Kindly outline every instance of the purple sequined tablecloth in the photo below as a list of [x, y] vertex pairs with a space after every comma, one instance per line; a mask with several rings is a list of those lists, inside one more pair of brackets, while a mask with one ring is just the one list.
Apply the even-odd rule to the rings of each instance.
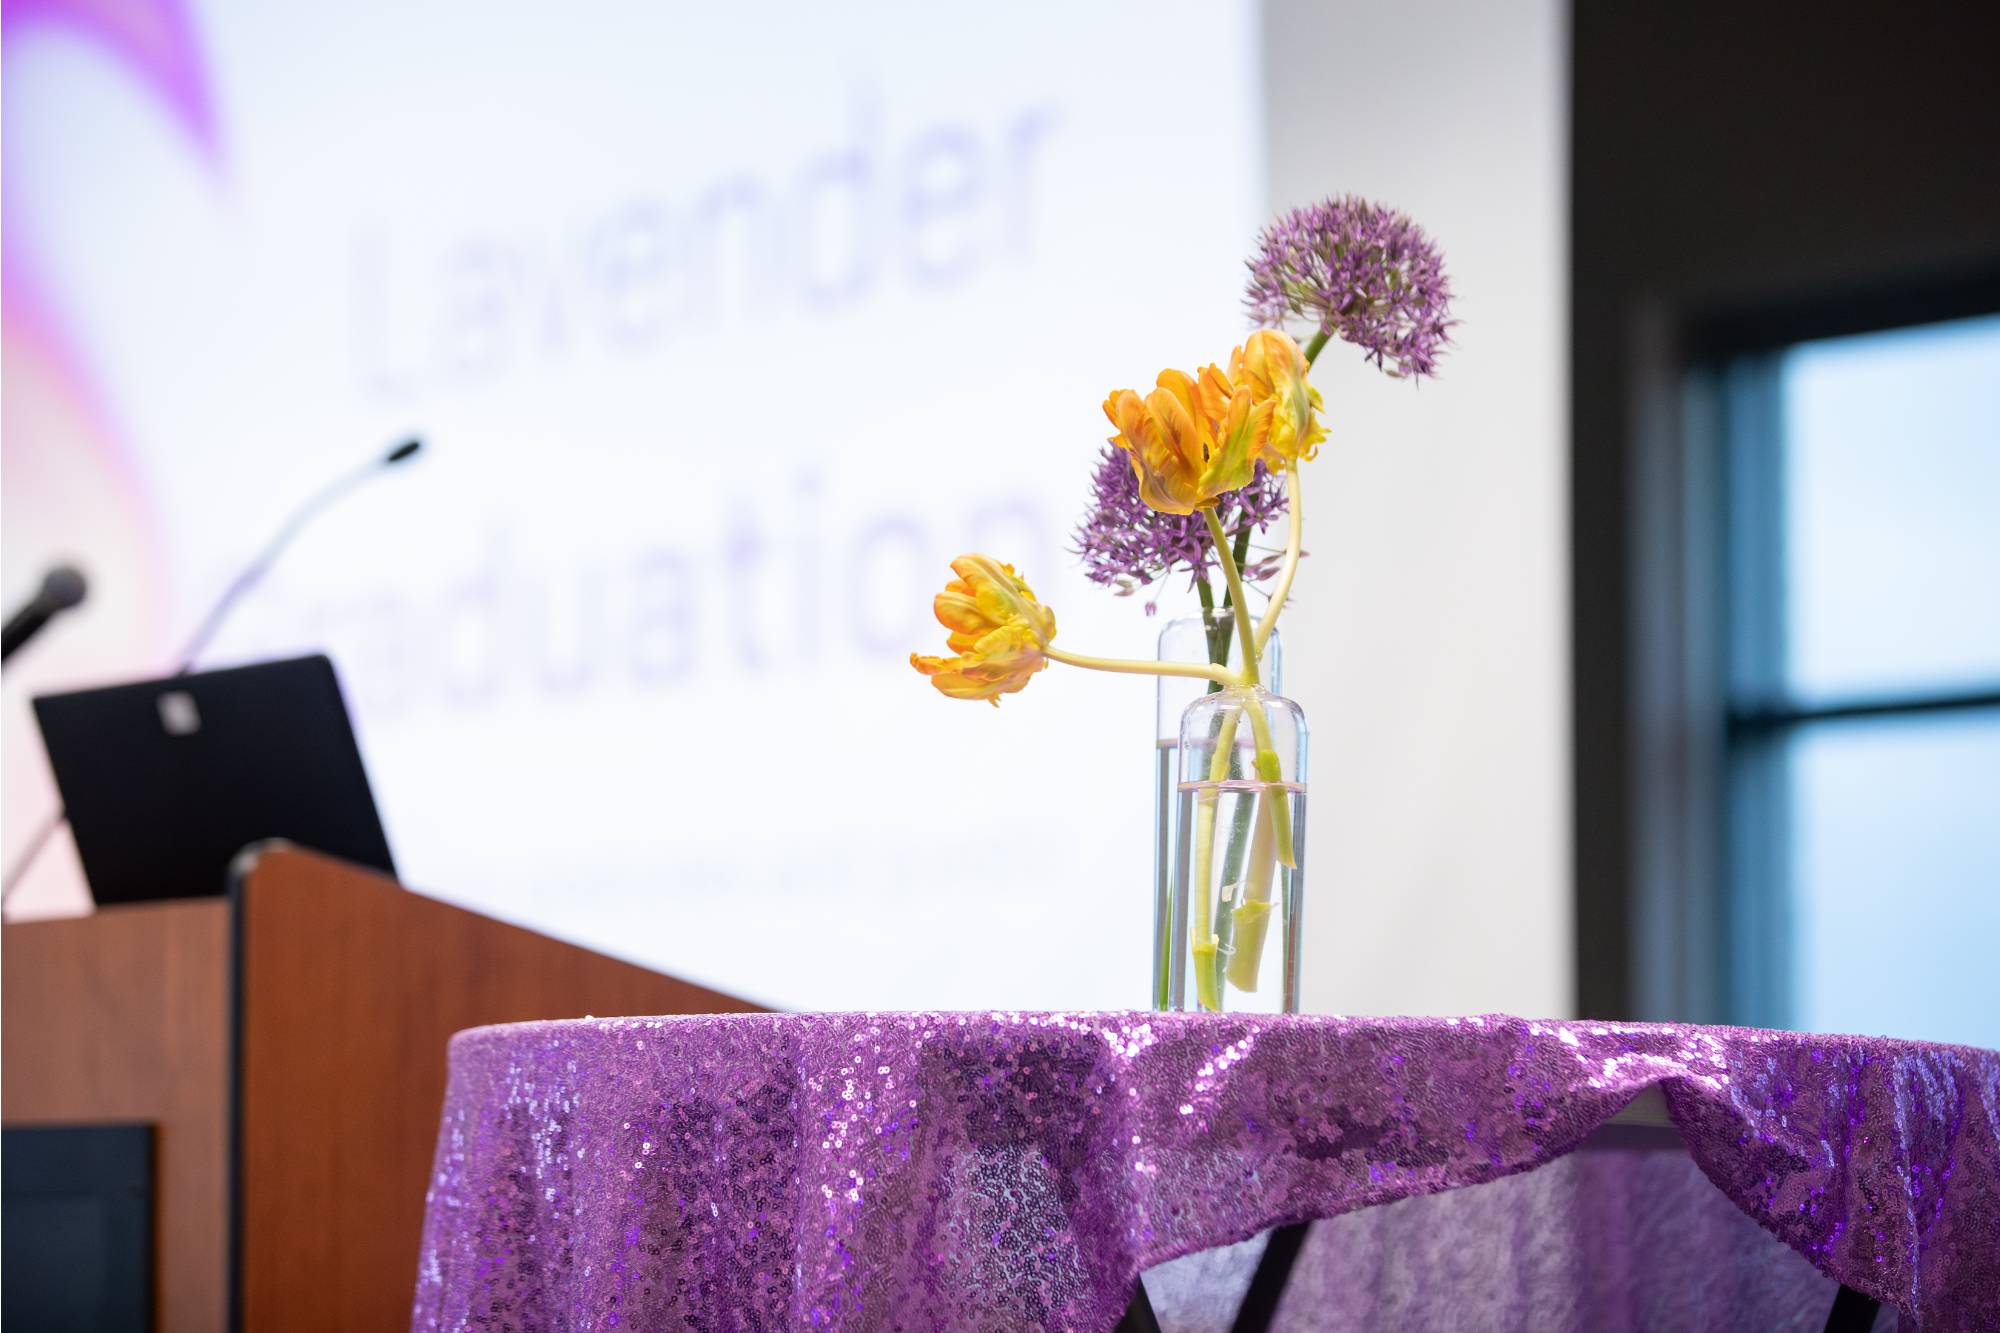
[[[1741, 1321], [1825, 1299], [1837, 1278], [1927, 1329], [2000, 1328], [2000, 1054], [1963, 1047], [1709, 1027], [1516, 1020], [981, 1013], [732, 1016], [574, 1021], [477, 1029], [455, 1037], [419, 1267], [413, 1324], [416, 1330], [1112, 1329], [1143, 1270], [1197, 1292], [1215, 1284], [1186, 1276], [1275, 1224], [1320, 1218], [1285, 1303], [1294, 1327], [1340, 1327], [1339, 1310], [1405, 1327], [1669, 1327], [1659, 1311], [1738, 1291]], [[1642, 1089], [1658, 1085], [1686, 1154], [1574, 1152]], [[1579, 1198], [1601, 1219], [1549, 1242], [1547, 1228]], [[1768, 1249], [1730, 1270], [1724, 1250]], [[1647, 1210], [1681, 1209], [1665, 1231]]]

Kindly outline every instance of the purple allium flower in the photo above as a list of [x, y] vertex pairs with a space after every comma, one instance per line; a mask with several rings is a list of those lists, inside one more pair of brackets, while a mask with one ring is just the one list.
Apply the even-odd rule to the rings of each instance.
[[[1074, 547], [1090, 580], [1126, 593], [1182, 568], [1198, 578], [1212, 561], [1212, 544], [1201, 514], [1175, 515], [1153, 510], [1140, 497], [1137, 478], [1129, 455], [1114, 446], [1106, 446], [1093, 475], [1089, 509], [1074, 533]], [[1218, 501], [1217, 516], [1226, 534], [1262, 529], [1287, 510], [1282, 481], [1259, 465], [1252, 481], [1237, 491], [1226, 493]], [[1269, 576], [1271, 569], [1260, 569], [1257, 575], [1244, 571], [1246, 577]]]
[[1282, 215], [1261, 233], [1244, 302], [1255, 324], [1279, 328], [1288, 317], [1308, 321], [1316, 330], [1360, 346], [1377, 366], [1395, 377], [1433, 375], [1437, 358], [1450, 343], [1450, 288], [1440, 251], [1423, 230], [1404, 214], [1354, 196], [1326, 200]]

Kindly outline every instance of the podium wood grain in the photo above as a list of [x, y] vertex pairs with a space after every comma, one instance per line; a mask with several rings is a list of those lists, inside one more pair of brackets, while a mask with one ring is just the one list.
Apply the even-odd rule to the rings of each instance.
[[326, 1331], [407, 1327], [427, 1188], [444, 1093], [446, 1040], [468, 1026], [562, 1016], [743, 1011], [753, 1005], [413, 894], [368, 871], [299, 852], [272, 852], [258, 860], [242, 891], [238, 944], [241, 963], [241, 1296], [245, 1328]]
[[299, 850], [273, 850], [257, 858], [231, 902], [212, 900], [112, 908], [83, 919], [9, 926], [5, 933], [4, 1115], [10, 1123], [130, 1119], [159, 1124], [159, 1304], [161, 1333], [212, 1333], [228, 1323], [229, 1193], [235, 1187], [236, 1319], [244, 1330], [341, 1331], [406, 1328], [451, 1033], [466, 1027], [539, 1018], [753, 1010], [750, 1004], [417, 895], [374, 873]]
[[225, 900], [209, 899], [112, 907], [82, 918], [11, 924], [1, 931], [0, 1051], [4, 1051], [4, 1075], [0, 1075], [0, 1116], [10, 1125], [121, 1121], [155, 1123], [156, 1199], [155, 1312], [162, 1333], [220, 1330], [226, 1319], [229, 1056], [229, 911]]

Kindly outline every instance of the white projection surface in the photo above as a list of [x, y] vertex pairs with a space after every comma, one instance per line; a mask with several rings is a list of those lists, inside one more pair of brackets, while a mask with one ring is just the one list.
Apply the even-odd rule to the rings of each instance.
[[[11, 605], [59, 555], [84, 564], [100, 596], [8, 676], [7, 856], [55, 801], [23, 702], [28, 692], [157, 674], [238, 565], [321, 481], [415, 430], [427, 456], [352, 495], [308, 532], [214, 647], [212, 666], [323, 649], [337, 662], [403, 876], [422, 891], [775, 1005], [800, 1008], [1144, 1005], [1148, 937], [1152, 682], [1052, 668], [998, 710], [939, 697], [905, 660], [943, 647], [928, 606], [956, 552], [983, 549], [1018, 564], [1077, 650], [1148, 657], [1161, 620], [1083, 581], [1069, 549], [1113, 386], [1145, 386], [1161, 366], [1224, 358], [1240, 331], [1241, 262], [1260, 219], [1262, 152], [1254, 10], [1213, 4], [942, 6], [321, 6], [196, 4], [179, 49], [146, 55], [87, 23], [21, 23], [5, 49], [8, 286], [9, 330], [5, 591]], [[75, 910], [74, 851], [59, 845], [23, 892], [23, 907]]]

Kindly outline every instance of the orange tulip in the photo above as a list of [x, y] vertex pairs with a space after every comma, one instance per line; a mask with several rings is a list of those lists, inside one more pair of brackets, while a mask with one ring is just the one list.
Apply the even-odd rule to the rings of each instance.
[[1280, 471], [1297, 461], [1312, 459], [1327, 432], [1315, 415], [1323, 406], [1320, 394], [1306, 379], [1308, 365], [1303, 352], [1289, 336], [1277, 330], [1262, 330], [1252, 334], [1244, 345], [1232, 351], [1229, 378], [1234, 384], [1248, 386], [1259, 404], [1271, 407], [1270, 428], [1262, 440], [1261, 459], [1271, 471]]
[[1233, 384], [1216, 366], [1209, 366], [1197, 380], [1176, 369], [1161, 371], [1155, 389], [1143, 398], [1133, 389], [1113, 391], [1103, 409], [1118, 432], [1109, 441], [1129, 454], [1138, 479], [1141, 498], [1154, 510], [1182, 515], [1213, 506], [1220, 496], [1248, 484], [1254, 476], [1255, 456], [1269, 427], [1270, 412], [1256, 404], [1248, 388]]
[[947, 697], [998, 702], [998, 695], [1019, 691], [1046, 663], [1045, 650], [1056, 631], [1055, 618], [1010, 566], [982, 554], [963, 554], [951, 562], [957, 576], [934, 598], [934, 614], [948, 631], [947, 646], [956, 656], [943, 658], [911, 654], [910, 663]]
[[1220, 497], [1251, 482], [1258, 461], [1274, 472], [1313, 456], [1327, 433], [1316, 417], [1323, 402], [1306, 378], [1307, 362], [1301, 349], [1283, 332], [1263, 329], [1232, 352], [1228, 373], [1211, 364], [1195, 378], [1173, 368], [1160, 372], [1155, 390], [1143, 397], [1131, 389], [1114, 390], [1104, 404], [1105, 414], [1119, 432], [1109, 440], [1130, 456], [1144, 503], [1158, 511], [1183, 515], [1214, 506]]

